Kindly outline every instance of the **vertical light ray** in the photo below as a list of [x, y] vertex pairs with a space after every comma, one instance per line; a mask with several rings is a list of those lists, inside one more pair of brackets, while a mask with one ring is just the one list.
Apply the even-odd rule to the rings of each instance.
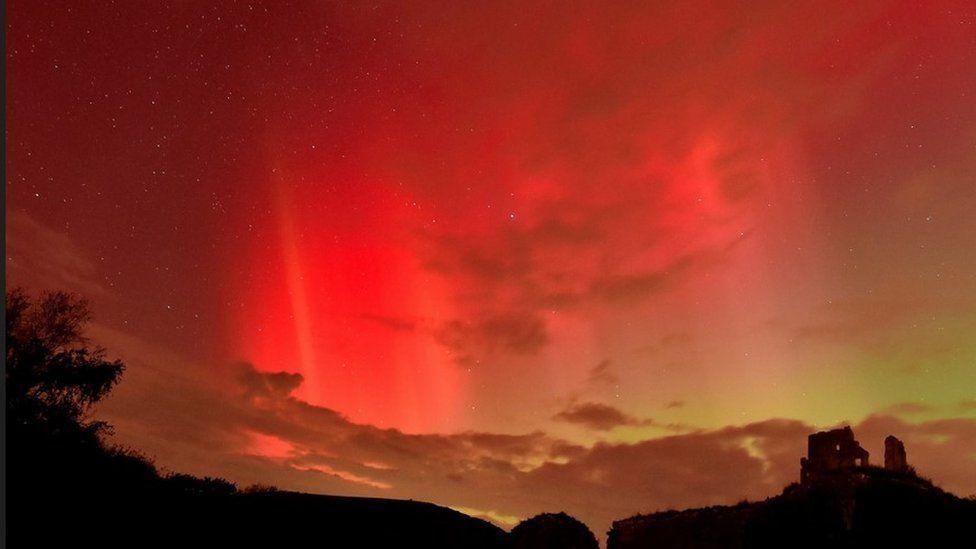
[[278, 179], [275, 183], [275, 199], [287, 284], [300, 360], [300, 372], [305, 379], [302, 389], [316, 397], [320, 397], [315, 354], [305, 277], [299, 252], [290, 199], [286, 185], [282, 182], [280, 174], [276, 172]]

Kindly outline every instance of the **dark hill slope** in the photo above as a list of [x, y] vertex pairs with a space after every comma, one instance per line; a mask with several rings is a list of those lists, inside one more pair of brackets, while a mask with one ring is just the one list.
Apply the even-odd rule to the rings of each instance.
[[413, 501], [318, 495], [269, 490], [241, 491], [225, 480], [178, 475], [160, 475], [151, 463], [136, 454], [106, 449], [95, 437], [35, 435], [30, 429], [7, 423], [19, 444], [8, 453], [7, 538], [10, 547], [205, 547], [404, 547], [493, 549], [507, 544], [507, 533], [492, 524], [434, 504]]
[[843, 547], [955, 546], [959, 539], [970, 538], [976, 521], [976, 500], [959, 498], [910, 473], [894, 473], [875, 468], [861, 468], [850, 474], [838, 474], [809, 486], [791, 485], [780, 495], [760, 502], [640, 515], [614, 523], [608, 537], [608, 549], [655, 548], [688, 548], [692, 549], [798, 547], [804, 548]]
[[491, 549], [505, 546], [508, 534], [489, 523], [434, 504], [411, 501], [318, 495], [288, 492], [213, 494], [149, 494], [141, 492], [104, 497], [99, 496], [80, 499], [61, 495], [56, 505], [32, 506], [32, 518], [25, 520], [21, 511], [19, 520], [11, 523], [11, 546], [47, 547], [67, 541], [85, 546], [117, 547], [170, 545], [176, 547], [224, 546], [249, 547], [411, 547], [444, 548], [465, 547]]
[[[226, 498], [223, 504], [221, 521], [229, 531], [237, 532], [238, 542], [245, 542], [264, 537], [280, 542], [285, 540], [320, 546], [379, 547], [417, 547], [446, 548], [451, 547], [494, 548], [503, 546], [508, 536], [504, 531], [489, 523], [447, 508], [424, 502], [384, 499], [317, 495], [287, 492], [273, 492], [260, 494], [239, 494]], [[202, 503], [196, 505], [202, 513], [214, 512], [214, 505]]]

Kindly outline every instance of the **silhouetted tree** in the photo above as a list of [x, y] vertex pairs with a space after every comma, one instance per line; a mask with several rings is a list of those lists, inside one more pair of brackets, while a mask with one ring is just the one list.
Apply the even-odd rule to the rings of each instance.
[[108, 428], [105, 423], [89, 419], [90, 408], [108, 393], [119, 380], [124, 368], [122, 362], [105, 359], [105, 349], [92, 345], [84, 336], [84, 330], [91, 317], [88, 303], [78, 296], [64, 292], [52, 292], [33, 299], [19, 288], [6, 293], [5, 310], [8, 476], [7, 492], [10, 509], [9, 519], [11, 539], [18, 539], [30, 532], [42, 547], [49, 541], [37, 537], [51, 534], [41, 525], [54, 524], [66, 531], [76, 528], [94, 528], [108, 518], [93, 510], [106, 508], [106, 499], [125, 490], [133, 494], [159, 481], [153, 464], [132, 450], [105, 448], [100, 435]]
[[19, 288], [6, 293], [6, 375], [8, 424], [15, 429], [41, 429], [54, 436], [75, 434], [93, 439], [107, 426], [101, 422], [87, 421], [86, 415], [92, 405], [105, 396], [119, 380], [124, 368], [122, 362], [106, 360], [104, 348], [90, 345], [82, 333], [91, 316], [87, 301], [70, 293], [53, 291], [33, 301]]

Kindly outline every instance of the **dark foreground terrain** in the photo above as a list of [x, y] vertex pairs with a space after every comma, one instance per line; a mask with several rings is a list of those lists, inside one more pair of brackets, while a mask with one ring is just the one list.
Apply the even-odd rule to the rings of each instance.
[[90, 511], [108, 515], [96, 517], [88, 513], [67, 517], [41, 511], [50, 521], [25, 521], [12, 519], [9, 539], [12, 547], [51, 547], [67, 543], [88, 547], [135, 547], [165, 545], [176, 547], [283, 547], [375, 547], [488, 548], [505, 547], [506, 532], [488, 523], [429, 503], [279, 492], [275, 493], [183, 498], [170, 497], [151, 502], [139, 498], [107, 503], [103, 500], [75, 503], [96, 506]]
[[[507, 533], [484, 521], [430, 503], [289, 493], [265, 487], [240, 488], [223, 479], [160, 473], [149, 460], [132, 451], [108, 445], [103, 436], [111, 427], [90, 418], [89, 411], [120, 380], [125, 364], [106, 359], [104, 349], [90, 346], [82, 334], [90, 315], [86, 302], [66, 293], [52, 293], [35, 300], [15, 289], [6, 295], [6, 527], [6, 546], [39, 548], [54, 547], [371, 547], [558, 549], [597, 549], [597, 540], [585, 525], [564, 513], [536, 515]], [[808, 455], [801, 463], [802, 484], [788, 486], [781, 495], [760, 502], [651, 514], [615, 522], [609, 535], [608, 549], [650, 548], [885, 547], [969, 547], [976, 536], [976, 501], [952, 496], [919, 477], [909, 468], [903, 444], [892, 436], [886, 438], [885, 469], [859, 466], [868, 458], [848, 427], [810, 435]]]
[[778, 496], [759, 502], [640, 515], [615, 522], [609, 534], [607, 549], [653, 548], [657, 549], [686, 548], [696, 549], [797, 547], [801, 548], [964, 547], [976, 538], [976, 501], [957, 497], [942, 490], [911, 472], [897, 473], [874, 467], [865, 467], [823, 479], [809, 486], [790, 485]]
[[494, 548], [498, 547], [596, 549], [596, 540], [583, 524], [565, 515], [541, 515], [523, 522], [511, 535], [489, 523], [440, 506], [422, 502], [316, 495], [285, 492], [266, 487], [239, 488], [225, 479], [159, 472], [150, 460], [134, 451], [109, 445], [104, 435], [112, 428], [91, 418], [91, 410], [120, 380], [126, 365], [107, 358], [106, 350], [92, 345], [83, 334], [91, 315], [86, 301], [70, 293], [55, 292], [34, 298], [16, 288], [6, 293], [5, 311], [6, 455], [6, 537], [0, 547], [345, 547]]
[[174, 547], [281, 547], [370, 547], [493, 548], [507, 546], [507, 533], [492, 524], [440, 506], [422, 502], [303, 494], [265, 489], [240, 490], [226, 481], [182, 475], [160, 476], [144, 459], [123, 453], [79, 452], [75, 447], [58, 454], [52, 447], [39, 454], [21, 447], [17, 461], [28, 458], [30, 462], [11, 463], [8, 524], [8, 539], [10, 547], [50, 547], [66, 545], [80, 547], [134, 547], [168, 545]]

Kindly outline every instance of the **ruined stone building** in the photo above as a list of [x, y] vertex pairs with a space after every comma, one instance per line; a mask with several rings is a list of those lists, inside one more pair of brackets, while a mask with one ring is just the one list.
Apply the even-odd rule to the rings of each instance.
[[[801, 483], [806, 484], [833, 473], [851, 471], [855, 468], [869, 465], [869, 453], [857, 441], [851, 428], [847, 427], [814, 433], [808, 436], [808, 456], [801, 459]], [[890, 471], [904, 473], [912, 470], [907, 461], [907, 456], [904, 443], [890, 434], [885, 440], [884, 468]]]
[[855, 439], [852, 429], [848, 426], [841, 429], [837, 429], [815, 433], [808, 436], [808, 456], [801, 459], [801, 483], [806, 484], [825, 474], [852, 469], [856, 467], [868, 465], [869, 454]]
[[907, 460], [907, 456], [904, 444], [896, 437], [889, 435], [885, 440], [884, 468], [887, 470], [898, 472], [908, 472], [910, 469]]

